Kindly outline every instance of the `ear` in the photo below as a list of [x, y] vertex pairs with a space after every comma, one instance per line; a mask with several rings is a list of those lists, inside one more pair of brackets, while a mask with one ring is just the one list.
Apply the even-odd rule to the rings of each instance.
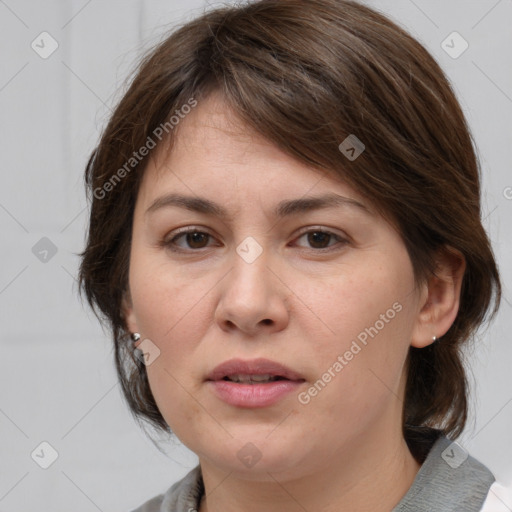
[[136, 320], [131, 297], [129, 290], [126, 290], [123, 296], [122, 303], [122, 314], [125, 321], [126, 327], [130, 333], [140, 332]]
[[466, 265], [464, 256], [458, 251], [450, 247], [443, 247], [436, 257], [437, 265], [435, 272], [422, 286], [419, 311], [414, 326], [411, 345], [417, 348], [422, 348], [434, 342], [433, 337], [439, 338], [447, 332], [455, 320], [459, 309], [461, 288]]

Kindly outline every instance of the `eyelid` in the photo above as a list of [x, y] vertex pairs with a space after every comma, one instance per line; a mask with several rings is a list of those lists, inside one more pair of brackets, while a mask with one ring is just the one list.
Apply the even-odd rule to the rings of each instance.
[[[325, 232], [345, 239], [349, 242], [350, 238], [346, 233], [340, 234], [336, 233], [330, 228], [320, 225], [312, 225], [303, 227], [295, 236], [300, 236], [311, 231], [316, 231], [314, 230]], [[178, 235], [185, 233], [194, 232], [203, 232], [208, 234], [213, 237], [214, 236], [209, 229], [201, 226], [189, 225], [181, 228], [177, 228], [172, 231], [173, 237], [172, 235], [171, 239]]]
[[294, 238], [294, 242], [299, 239], [303, 236], [309, 233], [320, 232], [328, 235], [335, 239], [336, 243], [323, 248], [314, 248], [300, 247], [302, 248], [318, 254], [326, 253], [332, 251], [340, 250], [342, 246], [343, 247], [351, 242], [351, 238], [344, 234], [342, 235], [335, 232], [329, 228], [321, 226], [309, 226], [302, 229]]
[[[215, 239], [215, 237], [208, 229], [200, 226], [189, 225], [184, 227], [175, 229], [171, 233], [164, 237], [160, 243], [160, 245], [168, 247], [173, 247], [173, 240], [185, 234], [198, 232], [203, 233]], [[184, 251], [183, 249], [179, 248], [175, 251]], [[191, 252], [198, 252], [202, 249], [199, 249]]]
[[325, 226], [319, 225], [311, 225], [305, 227], [300, 230], [296, 236], [301, 236], [306, 233], [317, 231], [323, 232], [337, 237], [344, 240], [349, 241], [350, 237], [342, 231], [342, 235], [333, 229]]
[[[320, 254], [339, 249], [339, 245], [344, 246], [352, 242], [351, 238], [344, 233], [343, 235], [337, 233], [330, 228], [318, 225], [312, 225], [301, 228], [299, 232], [294, 235], [293, 241], [295, 241], [308, 233], [319, 232], [329, 235], [335, 239], [337, 243], [323, 248], [311, 248], [300, 246], [299, 247], [305, 250]], [[174, 252], [189, 253], [199, 253], [208, 249], [211, 245], [206, 246], [198, 249], [192, 249], [182, 248], [173, 241], [187, 233], [202, 233], [207, 235], [213, 239], [217, 238], [208, 229], [201, 226], [190, 225], [173, 230], [171, 235], [163, 238], [159, 245], [168, 248]]]
[[188, 225], [181, 228], [177, 228], [171, 232], [173, 234], [172, 238], [173, 238], [178, 235], [185, 233], [194, 232], [202, 232], [206, 233], [211, 234], [208, 228], [205, 228], [201, 226], [192, 225]]

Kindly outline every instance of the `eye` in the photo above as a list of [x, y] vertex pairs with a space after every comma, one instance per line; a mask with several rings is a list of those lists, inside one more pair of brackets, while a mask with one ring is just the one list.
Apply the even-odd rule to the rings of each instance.
[[[193, 228], [189, 228], [179, 232], [173, 237], [163, 242], [163, 245], [174, 251], [181, 251], [200, 249], [207, 247], [208, 239], [212, 237], [209, 233]], [[177, 243], [177, 241], [182, 239], [186, 245]]]
[[[208, 241], [213, 237], [208, 232], [202, 231], [196, 228], [187, 228], [175, 232], [174, 236], [161, 242], [162, 245], [176, 252], [194, 252], [208, 247]], [[336, 234], [323, 229], [310, 229], [301, 234], [296, 240], [305, 238], [310, 245], [309, 248], [313, 249], [317, 252], [329, 251], [334, 246], [338, 244], [345, 245], [347, 240]]]
[[[319, 251], [326, 250], [330, 250], [331, 247], [337, 243], [341, 243], [343, 245], [347, 243], [347, 240], [336, 234], [326, 230], [318, 229], [310, 229], [302, 234], [297, 240], [306, 237], [308, 243], [311, 244], [310, 247]], [[330, 245], [328, 244], [332, 241], [336, 242]]]

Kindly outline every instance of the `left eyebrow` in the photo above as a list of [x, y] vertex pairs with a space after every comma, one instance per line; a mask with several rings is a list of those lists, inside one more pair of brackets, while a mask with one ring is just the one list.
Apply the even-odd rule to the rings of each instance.
[[[354, 199], [343, 196], [333, 193], [329, 193], [321, 196], [307, 197], [296, 199], [280, 201], [274, 210], [274, 216], [282, 218], [305, 213], [316, 210], [337, 207], [350, 207], [371, 215], [370, 211], [365, 205]], [[233, 218], [226, 209], [221, 205], [203, 197], [180, 195], [182, 194], [171, 193], [156, 199], [146, 210], [145, 216], [162, 208], [176, 206], [192, 211], [221, 218], [225, 220], [230, 220]]]

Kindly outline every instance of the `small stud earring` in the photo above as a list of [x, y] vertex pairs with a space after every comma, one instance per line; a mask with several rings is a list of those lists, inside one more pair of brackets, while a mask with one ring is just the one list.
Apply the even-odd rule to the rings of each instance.
[[432, 337], [432, 341], [435, 342], [436, 342], [437, 338], [435, 335]]
[[136, 343], [140, 338], [141, 337], [139, 333], [135, 332], [133, 333], [131, 333], [131, 337], [133, 342]]

